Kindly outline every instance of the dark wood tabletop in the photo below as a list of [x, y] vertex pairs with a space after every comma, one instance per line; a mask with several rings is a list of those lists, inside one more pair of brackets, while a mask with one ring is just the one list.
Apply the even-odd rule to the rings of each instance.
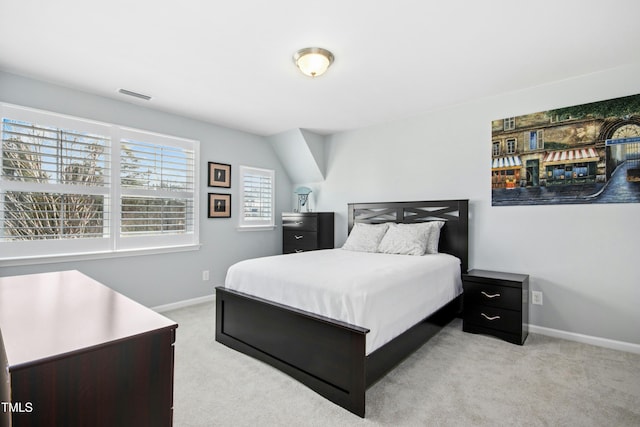
[[177, 328], [176, 323], [77, 271], [56, 272], [0, 278], [0, 327], [10, 368], [65, 356], [75, 352], [84, 351], [155, 330]]

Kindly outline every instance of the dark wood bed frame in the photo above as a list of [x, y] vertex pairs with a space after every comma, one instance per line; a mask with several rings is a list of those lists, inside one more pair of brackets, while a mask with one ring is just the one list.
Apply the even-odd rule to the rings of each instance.
[[[301, 382], [326, 398], [361, 417], [365, 417], [365, 390], [373, 384], [438, 332], [458, 314], [461, 306], [459, 297], [388, 343], [366, 356], [365, 341], [368, 329], [346, 323], [221, 287], [216, 287], [216, 341], [271, 365]], [[349, 204], [349, 233], [355, 223], [381, 223], [385, 222], [410, 223], [438, 220], [446, 221], [441, 231], [439, 251], [457, 256], [461, 261], [462, 273], [466, 272], [468, 264], [468, 200], [445, 200], [439, 201]]]

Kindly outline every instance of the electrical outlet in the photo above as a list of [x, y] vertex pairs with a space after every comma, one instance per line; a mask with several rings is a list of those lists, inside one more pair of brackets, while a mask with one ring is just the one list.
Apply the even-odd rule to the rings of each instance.
[[531, 299], [532, 304], [537, 305], [543, 305], [543, 293], [540, 291], [532, 291], [532, 301]]
[[209, 270], [203, 270], [202, 273], [202, 280], [204, 281], [208, 281], [210, 277], [210, 273]]

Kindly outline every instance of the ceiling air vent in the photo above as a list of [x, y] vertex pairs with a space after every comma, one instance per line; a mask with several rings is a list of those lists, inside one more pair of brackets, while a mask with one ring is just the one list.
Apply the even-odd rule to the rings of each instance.
[[131, 91], [124, 89], [119, 89], [119, 93], [130, 96], [139, 98], [147, 101], [151, 99], [151, 96], [146, 95]]

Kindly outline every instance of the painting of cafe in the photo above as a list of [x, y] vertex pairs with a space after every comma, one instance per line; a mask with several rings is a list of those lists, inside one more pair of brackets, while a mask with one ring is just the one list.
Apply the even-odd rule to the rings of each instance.
[[501, 119], [492, 121], [492, 147], [491, 172], [492, 205], [501, 205], [587, 203], [631, 202], [640, 201], [640, 95], [630, 96]]

